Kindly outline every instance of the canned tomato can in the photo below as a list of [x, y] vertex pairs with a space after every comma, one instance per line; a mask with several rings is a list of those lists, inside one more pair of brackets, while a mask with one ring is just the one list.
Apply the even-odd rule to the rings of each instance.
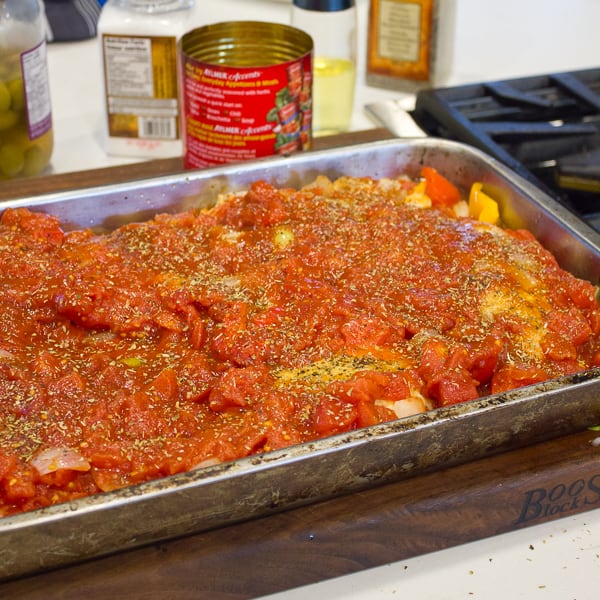
[[185, 167], [191, 169], [247, 160], [308, 149], [312, 142], [312, 80], [313, 42], [310, 35], [294, 27], [276, 23], [245, 21], [233, 21], [207, 25], [184, 34], [180, 41], [180, 73]]

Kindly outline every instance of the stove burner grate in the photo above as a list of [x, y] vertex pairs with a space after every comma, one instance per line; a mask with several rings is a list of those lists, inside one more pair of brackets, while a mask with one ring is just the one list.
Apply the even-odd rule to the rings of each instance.
[[546, 191], [587, 220], [600, 222], [600, 169], [600, 68], [425, 90], [417, 94], [415, 107], [411, 114], [418, 125], [430, 135], [461, 141], [482, 149]]

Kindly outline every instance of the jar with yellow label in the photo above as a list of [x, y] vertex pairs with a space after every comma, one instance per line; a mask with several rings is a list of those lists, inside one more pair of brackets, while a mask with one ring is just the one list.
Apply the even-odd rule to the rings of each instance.
[[44, 5], [41, 0], [0, 0], [0, 180], [5, 179], [38, 175], [49, 165], [53, 147], [52, 115], [46, 52], [45, 23]]

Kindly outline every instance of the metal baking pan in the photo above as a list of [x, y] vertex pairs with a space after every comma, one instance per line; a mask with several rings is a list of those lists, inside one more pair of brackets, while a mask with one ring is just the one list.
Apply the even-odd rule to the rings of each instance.
[[[289, 448], [189, 472], [43, 509], [0, 519], [0, 579], [9, 579], [174, 537], [218, 527], [446, 467], [577, 431], [600, 422], [600, 370], [595, 369], [574, 375]], [[600, 235], [541, 191], [480, 151], [454, 142], [432, 139], [386, 141], [245, 163], [201, 171], [5, 202], [2, 206], [24, 206], [59, 216], [67, 228], [111, 229], [123, 223], [148, 218], [159, 212], [174, 212], [212, 204], [219, 193], [247, 188], [251, 182], [261, 178], [279, 186], [300, 186], [321, 173], [333, 178], [341, 175], [387, 177], [405, 173], [416, 176], [422, 164], [432, 165], [467, 191], [472, 182], [481, 181], [498, 202], [509, 227], [527, 227], [552, 251], [565, 269], [596, 284], [600, 281]]]

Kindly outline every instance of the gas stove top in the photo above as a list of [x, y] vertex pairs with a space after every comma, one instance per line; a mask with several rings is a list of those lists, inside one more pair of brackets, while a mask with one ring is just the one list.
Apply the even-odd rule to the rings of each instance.
[[600, 68], [426, 90], [419, 92], [411, 116], [427, 134], [468, 143], [485, 151], [546, 191], [600, 230]]

